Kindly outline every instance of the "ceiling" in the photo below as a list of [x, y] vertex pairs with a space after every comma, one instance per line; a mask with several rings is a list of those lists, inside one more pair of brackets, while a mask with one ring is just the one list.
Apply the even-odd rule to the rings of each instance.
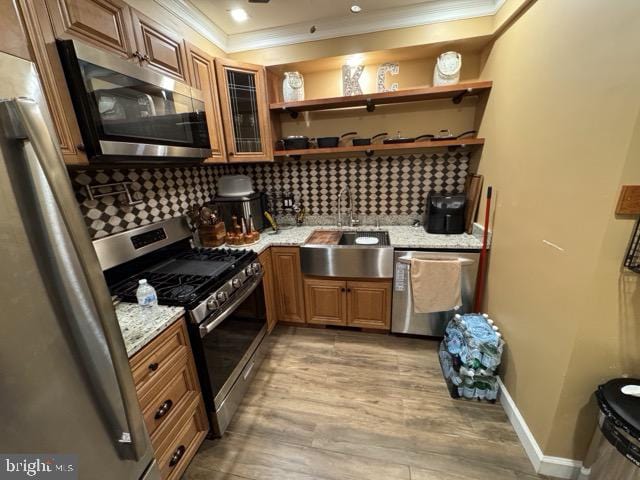
[[[190, 0], [190, 2], [229, 35], [301, 23], [306, 23], [310, 28], [317, 20], [335, 17], [349, 17], [355, 24], [363, 14], [367, 12], [378, 11], [402, 6], [429, 3], [424, 1], [410, 0], [272, 0], [268, 3], [250, 3], [246, 0]], [[230, 16], [229, 11], [236, 8], [244, 8], [247, 12], [250, 18], [243, 22], [236, 22]], [[362, 7], [363, 11], [358, 14], [351, 13], [349, 9], [354, 3]]]
[[[155, 0], [223, 50], [229, 53], [280, 46], [394, 29], [426, 25], [449, 21], [494, 15], [506, 0], [429, 0], [425, 1], [407, 0], [272, 0], [268, 3], [250, 3], [246, 0]], [[244, 22], [235, 22], [229, 12], [237, 8], [244, 8], [250, 17]], [[362, 11], [357, 14], [349, 12], [352, 4], [361, 5]], [[309, 30], [315, 25], [315, 33]]]

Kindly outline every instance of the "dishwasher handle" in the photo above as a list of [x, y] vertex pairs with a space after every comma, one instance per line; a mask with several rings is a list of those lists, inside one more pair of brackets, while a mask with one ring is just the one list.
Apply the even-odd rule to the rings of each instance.
[[445, 257], [439, 257], [441, 258], [433, 257], [424, 258], [404, 256], [399, 258], [395, 261], [402, 263], [411, 265], [411, 259], [424, 260], [432, 260], [436, 261], [441, 260], [456, 260], [460, 262], [462, 266], [466, 266], [473, 265], [477, 261], [470, 259], [465, 258]]

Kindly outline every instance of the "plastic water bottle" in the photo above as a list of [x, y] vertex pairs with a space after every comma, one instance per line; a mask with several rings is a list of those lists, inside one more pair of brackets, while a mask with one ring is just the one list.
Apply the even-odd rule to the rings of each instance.
[[155, 290], [152, 286], [148, 284], [146, 279], [139, 279], [139, 286], [136, 292], [137, 299], [140, 306], [147, 307], [158, 306], [157, 294]]

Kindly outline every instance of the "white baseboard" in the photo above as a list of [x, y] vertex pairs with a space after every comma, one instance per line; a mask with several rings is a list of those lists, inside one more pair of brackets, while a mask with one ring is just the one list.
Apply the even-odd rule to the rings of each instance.
[[500, 390], [500, 401], [506, 414], [510, 421], [528, 457], [537, 473], [558, 478], [567, 479], [574, 479], [578, 477], [582, 465], [581, 461], [558, 457], [544, 455], [541, 449], [512, 398], [499, 377], [498, 379]]

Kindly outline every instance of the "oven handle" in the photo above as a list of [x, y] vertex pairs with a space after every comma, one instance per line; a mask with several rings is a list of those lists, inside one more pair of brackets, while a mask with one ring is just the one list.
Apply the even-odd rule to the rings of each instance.
[[214, 329], [223, 321], [256, 289], [264, 275], [262, 269], [254, 278], [259, 278], [248, 288], [223, 311], [210, 322], [199, 327], [200, 337], [202, 338]]

